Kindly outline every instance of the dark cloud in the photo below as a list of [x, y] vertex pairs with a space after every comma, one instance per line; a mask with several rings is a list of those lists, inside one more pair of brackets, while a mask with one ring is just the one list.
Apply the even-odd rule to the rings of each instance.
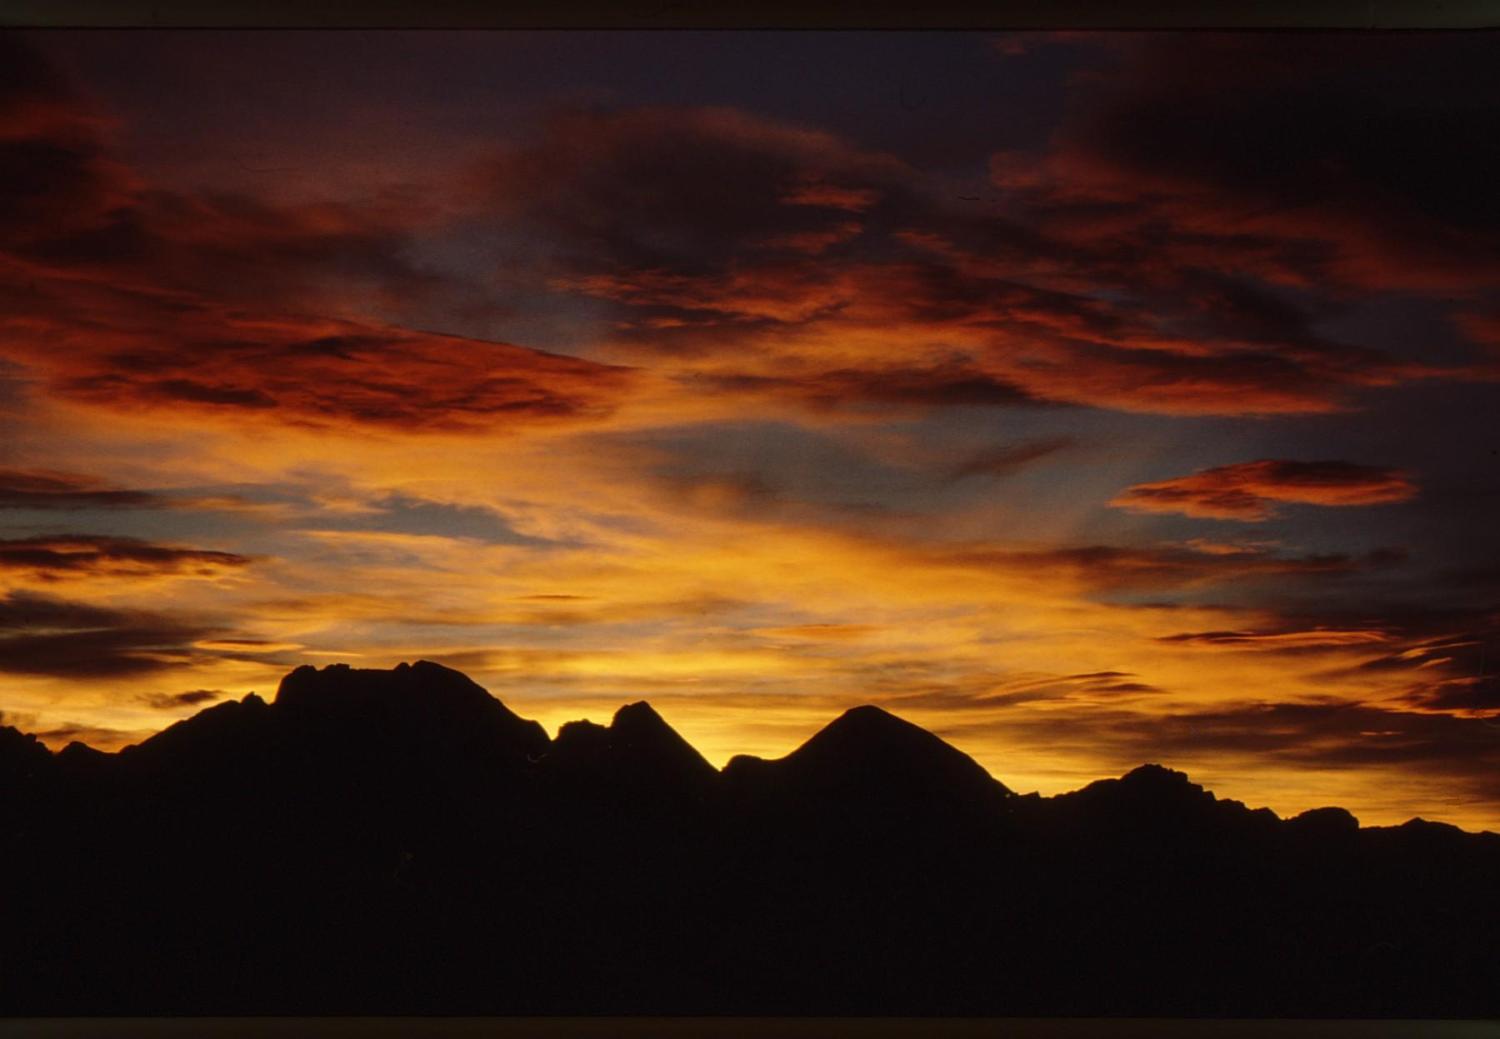
[[938, 674], [931, 661], [914, 660], [882, 661], [869, 667], [868, 688], [885, 694], [881, 702], [895, 710], [926, 709], [960, 714], [979, 708], [1007, 707], [1044, 702], [1055, 704], [1102, 705], [1109, 711], [1128, 701], [1164, 692], [1161, 688], [1139, 680], [1139, 676], [1131, 672], [1106, 671], [1071, 674], [975, 674], [956, 680]]
[[0, 114], [7, 129], [0, 137], [0, 242], [10, 246], [33, 247], [59, 234], [86, 233], [104, 223], [128, 186], [127, 173], [103, 154], [98, 143], [104, 121], [86, 111], [56, 71], [16, 34], [0, 31]]
[[251, 562], [249, 557], [234, 553], [158, 544], [134, 538], [92, 535], [44, 535], [20, 539], [0, 539], [0, 570], [26, 571], [45, 577], [73, 575], [113, 575], [167, 573], [208, 575], [230, 568], [242, 567]]
[[1075, 447], [1077, 443], [1074, 437], [1060, 436], [1033, 440], [989, 448], [975, 453], [951, 469], [948, 474], [949, 479], [954, 481], [976, 477], [1008, 477], [1043, 459]]
[[1388, 782], [1416, 781], [1445, 785], [1451, 794], [1491, 802], [1500, 801], [1500, 727], [1496, 720], [1330, 700], [1298, 702], [1247, 701], [1208, 708], [1165, 712], [1094, 702], [1044, 711], [1015, 711], [1001, 719], [968, 722], [956, 719], [940, 728], [946, 738], [961, 741], [978, 735], [1085, 753], [1093, 759], [1123, 769], [1151, 760], [1178, 766], [1208, 759], [1234, 768], [1251, 762], [1257, 770], [1362, 771], [1390, 776]]
[[52, 748], [59, 748], [73, 742], [84, 743], [96, 749], [111, 751], [138, 741], [150, 733], [137, 731], [127, 731], [75, 723], [66, 723], [35, 732], [38, 739]]
[[160, 508], [170, 504], [170, 500], [155, 493], [111, 487], [101, 480], [80, 474], [43, 470], [0, 469], [0, 508], [56, 510], [83, 509]]
[[1500, 215], [1488, 186], [1500, 172], [1500, 124], [1492, 102], [1500, 86], [1486, 39], [1470, 34], [1355, 34], [1174, 33], [1096, 39], [1094, 76], [1076, 84], [1068, 116], [1047, 156], [1005, 155], [996, 165], [997, 182], [1022, 192], [1081, 240], [1128, 255], [1157, 254], [1147, 262], [1163, 267], [1196, 256], [1192, 267], [1248, 270], [1281, 280], [1338, 282], [1384, 288], [1460, 288], [1493, 285], [1500, 271], [1493, 246]]
[[925, 369], [901, 368], [837, 369], [801, 377], [731, 375], [697, 379], [694, 383], [719, 391], [799, 400], [819, 410], [889, 406], [928, 408], [960, 405], [983, 406], [1037, 405], [1047, 403], [1031, 396], [1025, 389], [971, 367], [951, 365]]
[[862, 222], [902, 180], [906, 172], [895, 159], [859, 151], [826, 132], [779, 124], [730, 109], [659, 107], [617, 112], [563, 112], [554, 117], [534, 143], [501, 156], [487, 172], [486, 189], [496, 215], [533, 229], [560, 252], [560, 274], [660, 272], [691, 276], [725, 271], [745, 257], [814, 251], [813, 245], [829, 234], [843, 235], [845, 225]]
[[1314, 614], [1287, 615], [1261, 628], [1177, 633], [1159, 639], [1163, 644], [1213, 651], [1316, 655], [1339, 651], [1364, 657], [1355, 664], [1331, 669], [1327, 674], [1341, 683], [1364, 676], [1381, 676], [1387, 686], [1391, 677], [1406, 682], [1398, 695], [1403, 706], [1417, 712], [1500, 713], [1500, 615], [1493, 610], [1440, 610], [1409, 606], [1373, 606], [1362, 609], [1345, 608]]
[[[1058, 220], [1058, 203], [1042, 186], [1019, 192], [1005, 214], [960, 212], [915, 171], [832, 138], [719, 110], [681, 108], [571, 116], [499, 165], [495, 212], [548, 242], [549, 288], [611, 303], [618, 343], [649, 356], [716, 357], [710, 385], [783, 393], [813, 406], [902, 403], [1007, 405], [1042, 400], [1168, 414], [1274, 414], [1339, 410], [1361, 389], [1453, 372], [1320, 335], [1313, 328], [1334, 306], [1318, 299], [1295, 303], [1201, 242], [1195, 255], [1179, 250], [1169, 264], [1146, 262], [1154, 245], [1137, 225], [1149, 221], [1133, 196], [1119, 200], [1131, 242], [1081, 240]], [[790, 355], [798, 374], [765, 370], [762, 355]], [[839, 188], [788, 191], [786, 185], [812, 178]], [[848, 364], [847, 352], [869, 342], [869, 363]]]
[[1142, 512], [1167, 512], [1199, 517], [1259, 521], [1274, 517], [1278, 502], [1324, 506], [1356, 506], [1407, 501], [1416, 496], [1417, 488], [1411, 477], [1402, 471], [1341, 461], [1297, 461], [1264, 459], [1208, 469], [1186, 476], [1129, 487], [1111, 501], [1114, 506]]
[[1384, 556], [1337, 554], [1287, 556], [1257, 548], [1232, 548], [1208, 551], [1190, 547], [1138, 547], [1095, 545], [1041, 549], [1000, 548], [980, 545], [944, 550], [930, 558], [934, 563], [971, 569], [1033, 574], [1078, 582], [1094, 590], [1117, 592], [1189, 588], [1216, 583], [1262, 578], [1354, 574], [1385, 563]]
[[542, 545], [551, 543], [544, 539], [530, 537], [515, 531], [503, 515], [491, 508], [434, 501], [402, 492], [392, 492], [370, 501], [368, 510], [352, 516], [314, 515], [304, 529], [389, 532], [473, 539], [493, 544]]
[[1456, 771], [1484, 781], [1500, 796], [1499, 770], [1483, 778], [1481, 768], [1500, 766], [1500, 733], [1483, 719], [1470, 719], [1339, 702], [1318, 703], [1263, 703], [1131, 720], [1115, 719], [1110, 727], [1117, 734], [1104, 739], [1166, 754], [1194, 753], [1256, 754], [1311, 767], [1424, 766], [1438, 772]]
[[1435, 614], [1430, 617], [1414, 616], [1399, 628], [1390, 652], [1361, 663], [1356, 671], [1403, 675], [1409, 680], [1404, 699], [1412, 708], [1421, 710], [1500, 715], [1500, 616], [1494, 610], [1467, 614]]
[[186, 707], [192, 707], [217, 701], [229, 695], [221, 690], [198, 689], [174, 694], [160, 693], [147, 694], [141, 697], [142, 702], [153, 708], [163, 710], [174, 710]]
[[106, 678], [130, 676], [174, 669], [188, 663], [198, 655], [193, 643], [214, 633], [214, 628], [149, 611], [108, 608], [55, 598], [12, 592], [0, 599], [0, 672], [75, 678]]

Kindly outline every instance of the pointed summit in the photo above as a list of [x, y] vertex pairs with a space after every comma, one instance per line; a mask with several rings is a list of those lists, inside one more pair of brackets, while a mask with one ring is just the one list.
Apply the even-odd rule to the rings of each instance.
[[609, 729], [612, 745], [621, 753], [635, 758], [650, 757], [663, 763], [671, 762], [674, 769], [685, 774], [711, 775], [716, 771], [698, 751], [674, 729], [646, 701], [639, 701], [619, 708], [613, 718]]
[[632, 796], [675, 796], [686, 791], [697, 791], [717, 777], [717, 771], [645, 701], [620, 707], [607, 728], [588, 721], [570, 722], [561, 727], [547, 759], [547, 768], [556, 781], [566, 784], [604, 780], [613, 787]]
[[793, 796], [841, 801], [864, 800], [873, 805], [937, 808], [945, 806], [987, 805], [1011, 793], [974, 760], [937, 736], [874, 705], [864, 705], [848, 710], [783, 759], [768, 762], [738, 756], [725, 769], [736, 785], [772, 785]]
[[982, 789], [1005, 788], [973, 759], [930, 732], [871, 704], [849, 709], [787, 757], [787, 764], [809, 772], [837, 771], [885, 774], [940, 789], [947, 788]]
[[924, 746], [949, 746], [927, 731], [888, 712], [877, 706], [867, 704], [848, 709], [793, 752], [793, 756], [823, 753], [830, 747], [872, 747]]

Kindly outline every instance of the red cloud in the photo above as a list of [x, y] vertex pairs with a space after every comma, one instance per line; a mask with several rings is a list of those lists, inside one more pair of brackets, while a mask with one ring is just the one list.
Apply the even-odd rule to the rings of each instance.
[[1203, 470], [1188, 476], [1132, 486], [1110, 501], [1113, 506], [1141, 512], [1178, 513], [1199, 517], [1258, 521], [1274, 516], [1276, 502], [1331, 506], [1352, 506], [1400, 502], [1412, 499], [1418, 490], [1407, 474], [1393, 469], [1360, 465], [1339, 461], [1315, 461], [1259, 460]]
[[[1155, 256], [1140, 222], [1153, 220], [1154, 196], [1116, 199], [1114, 218], [1089, 209], [1082, 237], [1068, 222], [1074, 213], [1050, 194], [1019, 194], [1020, 205], [1005, 216], [951, 208], [916, 171], [833, 138], [721, 110], [650, 109], [560, 119], [533, 145], [504, 158], [490, 174], [491, 208], [502, 223], [527, 228], [549, 243], [545, 287], [607, 302], [614, 311], [615, 345], [654, 364], [703, 364], [711, 378], [821, 407], [837, 404], [971, 402], [973, 397], [903, 391], [917, 373], [964, 371], [968, 382], [1009, 387], [1008, 398], [1167, 414], [1281, 414], [1339, 411], [1357, 390], [1457, 372], [1330, 339], [1314, 331], [1315, 316], [1225, 272], [1225, 253], [1206, 237]], [[1102, 238], [1100, 228], [1117, 224], [1128, 242]]]
[[0, 63], [11, 58], [0, 92], [0, 153], [8, 187], [0, 206], [0, 358], [20, 363], [52, 393], [113, 408], [252, 412], [306, 425], [377, 424], [416, 430], [501, 426], [595, 415], [612, 408], [628, 384], [628, 370], [505, 344], [403, 328], [373, 316], [388, 307], [423, 296], [434, 282], [405, 259], [410, 240], [428, 218], [423, 206], [401, 199], [275, 207], [237, 196], [184, 195], [146, 189], [110, 158], [101, 127], [23, 44], [8, 36], [0, 45]]
[[[693, 383], [749, 388], [810, 407], [1043, 402], [1169, 414], [1276, 414], [1338, 411], [1361, 389], [1475, 371], [1408, 361], [1319, 334], [1313, 310], [1284, 302], [1257, 280], [1355, 284], [1380, 211], [1364, 187], [1314, 214], [1262, 210], [1287, 192], [1236, 170], [1264, 169], [1215, 135], [1181, 131], [1162, 111], [1183, 97], [1182, 76], [1214, 73], [1179, 43], [1149, 43], [1165, 55], [1159, 66], [1128, 59], [1106, 77], [1119, 91], [1083, 92], [1048, 155], [995, 162], [1006, 205], [998, 214], [952, 204], [951, 192], [899, 161], [824, 133], [724, 109], [663, 107], [562, 115], [475, 174], [466, 227], [527, 248], [527, 263], [506, 266], [517, 307], [582, 294], [616, 331], [609, 346]], [[410, 429], [487, 427], [594, 416], [612, 409], [633, 386], [627, 370], [512, 346], [415, 330], [412, 313], [440, 314], [453, 299], [494, 310], [497, 290], [482, 274], [439, 276], [412, 260], [423, 234], [441, 228], [440, 207], [411, 197], [274, 207], [244, 197], [148, 191], [110, 158], [102, 127], [34, 59], [21, 52], [0, 109], [9, 129], [2, 145], [24, 204], [0, 208], [0, 355], [39, 373], [50, 391], [92, 403], [257, 414], [306, 424], [375, 423]], [[1442, 201], [1429, 216], [1388, 177], [1382, 190], [1399, 197], [1384, 241], [1420, 237], [1425, 255], [1449, 254], [1443, 269], [1490, 270]], [[1256, 45], [1212, 43], [1254, 70], [1231, 100], [1203, 100], [1264, 144], [1265, 92], [1294, 78]], [[1318, 173], [1320, 150], [1367, 147], [1336, 133], [1326, 142], [1296, 137], [1288, 146], [1302, 177]], [[1302, 69], [1302, 42], [1286, 68]]]
[[145, 345], [94, 357], [75, 355], [52, 368], [54, 392], [109, 407], [184, 407], [218, 411], [251, 411], [275, 414], [291, 423], [333, 426], [352, 423], [394, 426], [416, 432], [513, 425], [598, 415], [610, 411], [629, 382], [629, 370], [505, 344], [349, 322], [308, 319], [246, 321], [204, 314], [200, 336], [185, 322], [165, 347]]

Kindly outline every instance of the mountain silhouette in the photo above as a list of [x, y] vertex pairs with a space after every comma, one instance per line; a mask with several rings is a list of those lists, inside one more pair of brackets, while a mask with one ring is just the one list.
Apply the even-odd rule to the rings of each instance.
[[1397, 827], [1363, 827], [1344, 809], [1326, 806], [1288, 819], [1213, 795], [1182, 773], [1154, 764], [1053, 797], [1016, 794], [939, 737], [872, 705], [850, 709], [780, 760], [739, 756], [717, 771], [644, 701], [622, 706], [607, 725], [570, 721], [551, 739], [459, 672], [425, 661], [388, 670], [298, 667], [269, 702], [255, 695], [215, 705], [113, 755], [74, 742], [56, 754], [17, 729], [0, 727], [0, 1009], [9, 1014], [560, 1014], [1324, 1016], [1480, 1017], [1500, 1015], [1500, 838], [1416, 819]]
[[934, 735], [875, 706], [867, 705], [851, 708], [783, 759], [769, 763], [747, 756], [736, 757], [726, 765], [726, 774], [733, 778], [744, 776], [746, 783], [771, 779], [800, 793], [835, 794], [869, 792], [881, 788], [904, 791], [914, 797], [944, 799], [992, 798], [1010, 793], [973, 760]]

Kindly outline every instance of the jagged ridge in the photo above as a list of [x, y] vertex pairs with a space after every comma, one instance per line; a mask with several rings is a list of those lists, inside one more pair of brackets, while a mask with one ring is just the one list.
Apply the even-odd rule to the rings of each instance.
[[1319, 809], [1288, 820], [1212, 795], [1180, 773], [1153, 764], [1059, 797], [1018, 796], [940, 738], [871, 705], [848, 711], [781, 760], [737, 758], [717, 771], [644, 701], [623, 706], [607, 725], [571, 722], [552, 740], [457, 671], [424, 661], [390, 671], [298, 668], [268, 704], [255, 695], [209, 708], [116, 755], [73, 745], [56, 755], [16, 730], [0, 730], [0, 890], [29, 895], [11, 904], [0, 940], [0, 1011], [11, 1013], [193, 1013], [1118, 1014], [1488, 1016], [1500, 1012], [1500, 914], [1488, 892], [1500, 863], [1500, 838], [1421, 821], [1364, 829], [1343, 809]]

